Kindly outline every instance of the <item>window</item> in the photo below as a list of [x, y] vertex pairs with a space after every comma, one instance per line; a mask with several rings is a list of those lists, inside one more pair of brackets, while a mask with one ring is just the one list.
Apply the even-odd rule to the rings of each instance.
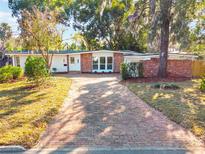
[[93, 70], [98, 70], [98, 57], [93, 57]]
[[100, 70], [105, 70], [105, 57], [100, 57]]
[[16, 66], [19, 66], [20, 68], [20, 57], [18, 55], [16, 58]]
[[111, 57], [107, 57], [107, 68], [108, 70], [112, 70], [112, 68], [113, 58]]
[[75, 58], [74, 57], [70, 57], [70, 64], [74, 64], [75, 62]]

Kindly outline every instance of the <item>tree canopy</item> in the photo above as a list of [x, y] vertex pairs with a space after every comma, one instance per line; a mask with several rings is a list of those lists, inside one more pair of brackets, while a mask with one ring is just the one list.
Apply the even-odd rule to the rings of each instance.
[[159, 77], [165, 77], [166, 75], [168, 52], [168, 47], [172, 44], [176, 46], [178, 45], [183, 49], [189, 47], [190, 39], [190, 24], [195, 22], [194, 19], [195, 17], [194, 12], [197, 11], [197, 5], [201, 5], [204, 4], [204, 1], [190, 0], [151, 0], [140, 0], [136, 2], [134, 14], [129, 17], [130, 21], [133, 22], [134, 27], [139, 27], [142, 23], [147, 26], [149, 30], [148, 41], [149, 50], [153, 51], [154, 50], [160, 50], [160, 58]]
[[35, 7], [41, 11], [45, 11], [45, 9], [50, 9], [52, 11], [54, 10], [59, 12], [58, 17], [60, 19], [59, 21], [64, 24], [67, 25], [69, 20], [64, 10], [71, 4], [72, 0], [8, 0], [8, 5], [9, 7], [12, 11], [13, 16], [20, 18], [21, 16], [21, 12], [22, 10], [26, 10], [32, 12], [33, 7]]
[[[90, 49], [96, 49], [103, 48], [115, 50], [123, 49], [134, 50], [138, 51], [145, 49], [144, 43], [139, 42], [135, 34], [134, 36], [128, 28], [127, 30], [128, 19], [127, 21], [128, 13], [133, 9], [134, 5], [133, 0], [112, 0], [110, 4], [101, 11], [101, 6], [103, 5], [101, 0], [90, 0], [86, 1], [82, 0], [75, 0], [70, 7], [66, 9], [66, 13], [73, 18], [73, 25], [75, 29], [81, 32], [81, 33], [91, 46], [90, 45]], [[143, 41], [143, 34], [141, 38]]]
[[205, 14], [204, 8], [205, 6], [205, 0], [127, 0], [58, 0], [60, 1], [52, 0], [9, 0], [9, 6], [12, 10], [14, 16], [21, 20], [24, 19], [22, 12], [22, 10], [29, 12], [31, 14], [35, 14], [32, 8], [35, 7], [40, 12], [45, 12], [46, 10], [53, 11], [57, 11], [58, 13], [56, 24], [62, 23], [66, 25], [72, 25], [78, 32], [72, 39], [79, 42], [79, 44], [74, 43], [69, 47], [91, 50], [103, 49], [120, 50], [127, 50], [156, 52], [160, 52], [160, 67], [159, 71], [162, 76], [166, 76], [166, 70], [168, 50], [170, 47], [179, 48], [179, 49], [194, 52], [203, 52], [205, 48], [204, 46], [205, 30], [204, 26]]
[[[50, 11], [47, 9], [43, 10], [45, 11], [41, 11], [37, 8], [33, 6], [32, 11], [33, 12], [25, 10], [21, 11], [21, 17], [18, 21], [21, 29], [21, 37], [23, 41], [24, 49], [32, 50], [40, 52], [45, 60], [47, 64], [48, 68], [50, 68], [52, 62], [53, 53], [52, 51], [58, 50], [61, 48], [62, 42], [62, 35], [58, 29], [57, 28], [57, 24], [59, 23], [58, 12], [54, 11]], [[48, 56], [51, 54], [52, 56]]]
[[6, 49], [6, 44], [8, 40], [12, 37], [12, 31], [10, 26], [8, 25], [10, 24], [5, 23], [1, 23], [0, 26], [0, 46], [1, 58], [4, 58], [5, 53]]

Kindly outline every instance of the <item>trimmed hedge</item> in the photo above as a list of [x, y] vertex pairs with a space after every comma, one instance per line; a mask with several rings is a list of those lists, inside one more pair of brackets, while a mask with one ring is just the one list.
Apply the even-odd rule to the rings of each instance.
[[9, 66], [5, 66], [1, 68], [0, 69], [0, 81], [1, 83], [10, 81], [11, 80], [16, 79], [20, 79], [23, 75], [23, 69], [19, 67], [8, 65]]

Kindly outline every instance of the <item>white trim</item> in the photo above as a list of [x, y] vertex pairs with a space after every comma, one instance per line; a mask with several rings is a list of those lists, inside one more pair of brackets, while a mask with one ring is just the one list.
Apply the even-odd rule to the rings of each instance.
[[[95, 53], [124, 53], [120, 51], [103, 50], [95, 50], [97, 51], [93, 51], [81, 52], [72, 53], [68, 53], [62, 54], [64, 53], [57, 54], [59, 53], [54, 53], [54, 55], [63, 55], [61, 56], [68, 55], [74, 55], [78, 54], [76, 55], [80, 54]], [[6, 53], [6, 55], [28, 55], [26, 56], [31, 55], [42, 55], [38, 53], [39, 54], [25, 53]], [[48, 54], [51, 55], [53, 54]]]
[[[96, 52], [98, 53], [93, 53], [92, 58], [92, 72], [113, 72], [114, 68], [114, 57], [113, 53], [109, 53], [108, 51], [105, 55], [105, 52]], [[105, 69], [103, 70], [100, 69], [100, 57], [105, 57]], [[98, 61], [98, 69], [95, 69], [94, 71], [93, 66], [93, 57], [97, 57]], [[108, 57], [112, 57], [112, 69], [107, 69], [107, 64], [108, 66], [107, 62], [107, 59]]]

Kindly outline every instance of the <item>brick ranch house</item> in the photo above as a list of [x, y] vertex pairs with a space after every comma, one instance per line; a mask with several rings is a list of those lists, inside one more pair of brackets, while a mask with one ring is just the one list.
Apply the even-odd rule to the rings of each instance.
[[[109, 72], [120, 73], [120, 63], [142, 62], [144, 70], [144, 77], [152, 77], [157, 75], [159, 64], [159, 54], [147, 54], [130, 51], [112, 51], [108, 50], [90, 51], [71, 51], [59, 51], [54, 53], [51, 68], [51, 72], [59, 72], [63, 73], [75, 71], [83, 73], [111, 73]], [[183, 77], [192, 77], [192, 65], [193, 61], [198, 57], [193, 55], [187, 54], [176, 54], [172, 53], [174, 54], [169, 54], [168, 67], [168, 73], [170, 76]], [[25, 63], [28, 56], [41, 56], [41, 54], [30, 52], [32, 51], [26, 51], [24, 52], [15, 52], [7, 54], [12, 58], [12, 62], [14, 66], [19, 66], [23, 68], [25, 67]]]

